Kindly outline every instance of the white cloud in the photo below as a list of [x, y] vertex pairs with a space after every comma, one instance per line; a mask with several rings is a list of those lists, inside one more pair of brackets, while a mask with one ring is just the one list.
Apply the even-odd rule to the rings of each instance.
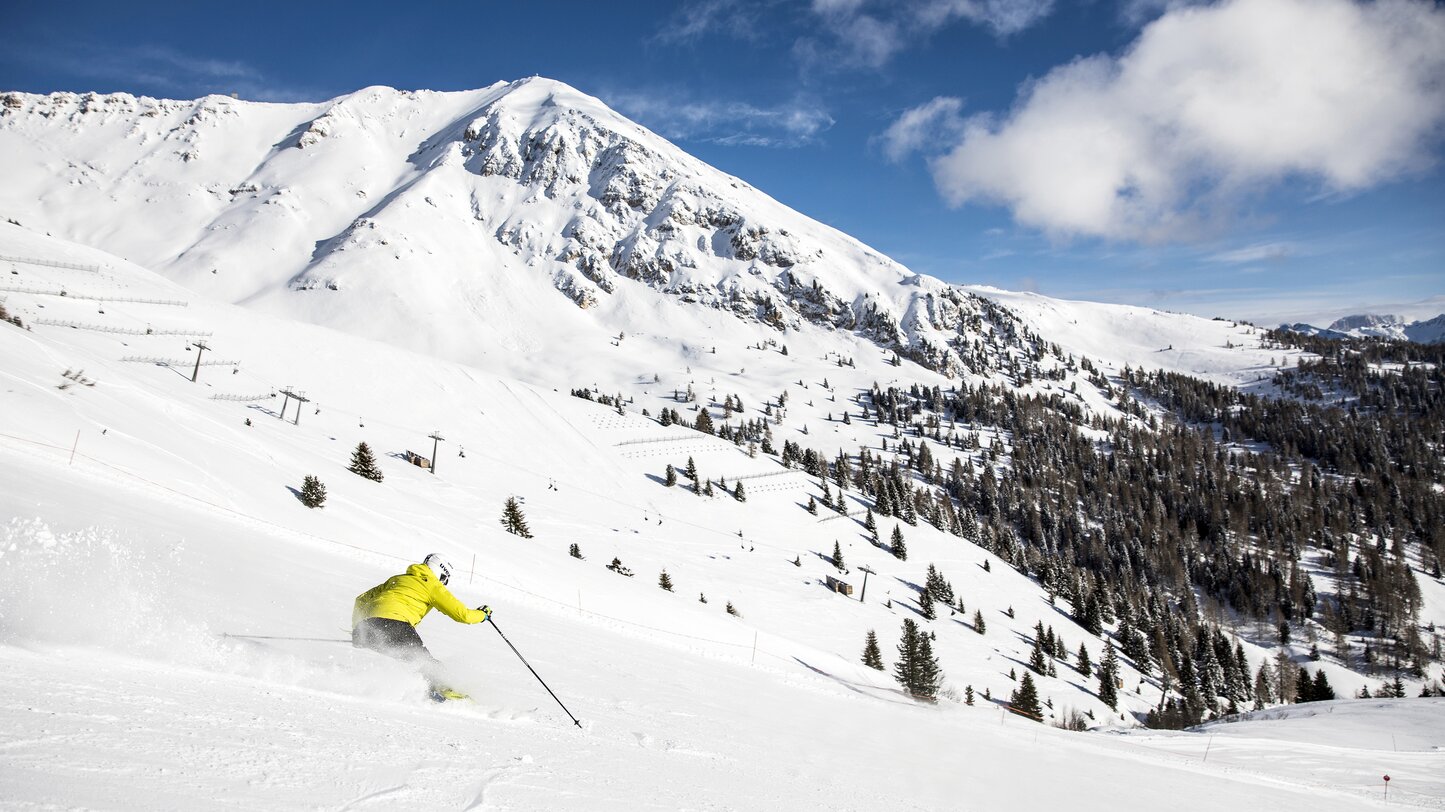
[[1228, 264], [1245, 264], [1263, 262], [1275, 262], [1290, 258], [1300, 253], [1299, 248], [1291, 243], [1281, 242], [1271, 242], [1258, 244], [1216, 253], [1206, 257], [1209, 261]]
[[989, 28], [999, 37], [1005, 37], [1027, 29], [1050, 14], [1055, 0], [875, 0], [813, 0], [810, 9], [822, 29], [799, 38], [794, 44], [794, 54], [806, 67], [827, 69], [850, 68], [878, 69], [887, 64], [893, 57], [956, 21], [963, 20]]
[[907, 110], [877, 138], [887, 160], [898, 162], [913, 152], [930, 151], [930, 146], [937, 144], [951, 144], [963, 130], [964, 122], [960, 114], [963, 104], [962, 100], [954, 97], [936, 97], [929, 102]]
[[941, 27], [957, 19], [964, 19], [991, 29], [997, 36], [1008, 36], [1024, 30], [1045, 18], [1052, 12], [1054, 0], [931, 0], [916, 5], [913, 11], [915, 17], [928, 27]]
[[931, 163], [937, 185], [949, 202], [991, 201], [1009, 206], [1020, 223], [1062, 235], [1076, 234], [1149, 241], [1186, 238], [1204, 232], [1227, 216], [1240, 199], [1287, 180], [1304, 179], [1334, 194], [1359, 191], [1429, 165], [1445, 116], [1445, 12], [1418, 0], [1361, 3], [1350, 0], [1229, 0], [1214, 6], [1176, 8], [1149, 24], [1121, 57], [1099, 55], [1060, 66], [1024, 89], [1015, 108], [1003, 117], [979, 116], [968, 121], [953, 151]]
[[1209, 0], [1122, 0], [1119, 5], [1119, 16], [1125, 22], [1131, 25], [1141, 25], [1157, 17], [1166, 12], [1189, 6], [1208, 4]]
[[662, 26], [656, 35], [656, 40], [671, 44], [683, 44], [693, 42], [708, 34], [719, 33], [747, 41], [760, 39], [763, 28], [760, 21], [764, 7], [747, 0], [701, 0], [683, 4]]
[[214, 93], [237, 93], [244, 99], [284, 102], [323, 99], [332, 94], [309, 88], [285, 85], [270, 81], [260, 70], [242, 61], [197, 57], [164, 46], [111, 46], [97, 43], [71, 42], [44, 48], [22, 46], [13, 49], [12, 55], [24, 62], [96, 83], [92, 88], [101, 92], [123, 91], [183, 98], [189, 98]]
[[628, 92], [607, 95], [606, 99], [609, 105], [670, 139], [704, 141], [732, 146], [796, 147], [809, 143], [833, 125], [834, 119], [820, 106], [801, 101], [772, 107], [761, 107], [744, 102], [728, 101], [684, 101], [657, 93]]

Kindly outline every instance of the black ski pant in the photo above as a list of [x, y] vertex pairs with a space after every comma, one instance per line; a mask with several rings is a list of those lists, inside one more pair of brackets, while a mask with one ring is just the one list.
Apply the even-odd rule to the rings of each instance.
[[373, 617], [364, 619], [353, 629], [352, 636], [353, 647], [368, 649], [416, 665], [434, 688], [445, 687], [442, 667], [439, 661], [428, 651], [414, 627], [405, 621]]

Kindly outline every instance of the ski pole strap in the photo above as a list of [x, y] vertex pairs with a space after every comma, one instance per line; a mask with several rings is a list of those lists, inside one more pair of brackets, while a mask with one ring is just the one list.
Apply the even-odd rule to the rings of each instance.
[[574, 716], [570, 712], [525, 658], [510, 641], [489, 616], [487, 620], [512, 650], [564, 711], [578, 728], [581, 728], [580, 721]]

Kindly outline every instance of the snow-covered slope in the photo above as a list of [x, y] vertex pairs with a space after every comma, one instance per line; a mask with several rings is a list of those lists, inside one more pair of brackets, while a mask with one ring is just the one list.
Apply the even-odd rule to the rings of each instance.
[[[977, 547], [922, 525], [908, 528], [907, 563], [868, 543], [857, 518], [814, 516], [801, 509], [817, 482], [729, 443], [638, 416], [671, 405], [674, 386], [789, 392], [790, 418], [774, 427], [779, 439], [850, 446], [887, 437], [861, 420], [845, 426], [822, 415], [892, 368], [874, 357], [840, 368], [799, 335], [795, 353], [720, 344], [718, 354], [672, 355], [654, 385], [629, 354], [586, 353], [598, 378], [633, 378], [636, 399], [623, 413], [511, 378], [205, 299], [130, 262], [4, 225], [0, 255], [9, 256], [5, 304], [32, 328], [0, 324], [0, 673], [0, 794], [15, 806], [465, 808], [945, 809], [1054, 806], [1119, 809], [1118, 786], [1129, 783], [1128, 805], [1214, 808], [1223, 803], [1348, 810], [1379, 802], [1371, 768], [1340, 770], [1327, 779], [1292, 757], [1307, 746], [1260, 735], [1232, 755], [1201, 737], [1076, 735], [1004, 715], [995, 703], [1016, 687], [1038, 622], [1099, 657], [1103, 643], [1078, 627], [1031, 581]], [[492, 604], [506, 633], [585, 725], [577, 731], [493, 631], [429, 618], [421, 632], [478, 705], [432, 707], [407, 669], [348, 649], [344, 641], [352, 596], [434, 549], [460, 564], [455, 590], [468, 602]], [[931, 562], [989, 625], [984, 636], [948, 612], [928, 623], [949, 689], [936, 707], [904, 698], [889, 675], [857, 662], [867, 630], [875, 630], [890, 663], [903, 618], [918, 619], [914, 588]], [[1383, 764], [1395, 777], [1391, 801], [1439, 802], [1439, 743], [1429, 738], [1399, 754], [1365, 738], [1337, 753], [1349, 765]], [[1133, 724], [1104, 708], [1091, 681], [1064, 664], [1038, 682], [1056, 717], [1077, 709], [1105, 729]], [[746, 503], [663, 486], [661, 468], [692, 457], [705, 474], [748, 483]], [[869, 566], [866, 600], [850, 600], [825, 588], [834, 541], [843, 548], [855, 588]], [[1159, 686], [1125, 666], [1121, 709], [1140, 712], [1158, 701]], [[371, 483], [344, 470], [353, 447], [363, 439], [378, 452], [386, 481]], [[522, 499], [535, 539], [505, 534], [496, 521], [509, 494]], [[324, 509], [306, 510], [293, 494], [306, 474], [320, 476], [331, 494]], [[433, 475], [398, 458], [408, 449], [430, 455], [434, 430], [444, 436]], [[194, 384], [190, 339], [212, 347]], [[307, 394], [304, 410], [291, 403], [267, 396], [288, 385]], [[1440, 714], [1439, 702], [1410, 701], [1412, 718]], [[1328, 732], [1334, 738], [1382, 721], [1365, 718]], [[616, 556], [637, 575], [628, 579], [603, 567]], [[1343, 670], [1329, 673], [1341, 692], [1356, 689]], [[745, 411], [760, 415], [766, 400], [747, 395]], [[656, 587], [665, 568], [677, 589]]]

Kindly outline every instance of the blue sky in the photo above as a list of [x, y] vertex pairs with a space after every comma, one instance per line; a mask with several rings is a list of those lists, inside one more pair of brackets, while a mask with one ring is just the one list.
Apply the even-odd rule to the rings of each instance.
[[1445, 82], [1445, 9], [1423, 0], [1359, 3], [1348, 0], [837, 0], [702, 0], [698, 2], [242, 3], [67, 3], [9, 0], [0, 14], [11, 47], [0, 53], [0, 88], [27, 91], [119, 91], [184, 99], [218, 91], [268, 101], [322, 100], [373, 84], [451, 91], [539, 73], [573, 85], [806, 214], [847, 232], [919, 271], [954, 282], [1256, 320], [1329, 319], [1365, 309], [1423, 318], [1445, 310]]

